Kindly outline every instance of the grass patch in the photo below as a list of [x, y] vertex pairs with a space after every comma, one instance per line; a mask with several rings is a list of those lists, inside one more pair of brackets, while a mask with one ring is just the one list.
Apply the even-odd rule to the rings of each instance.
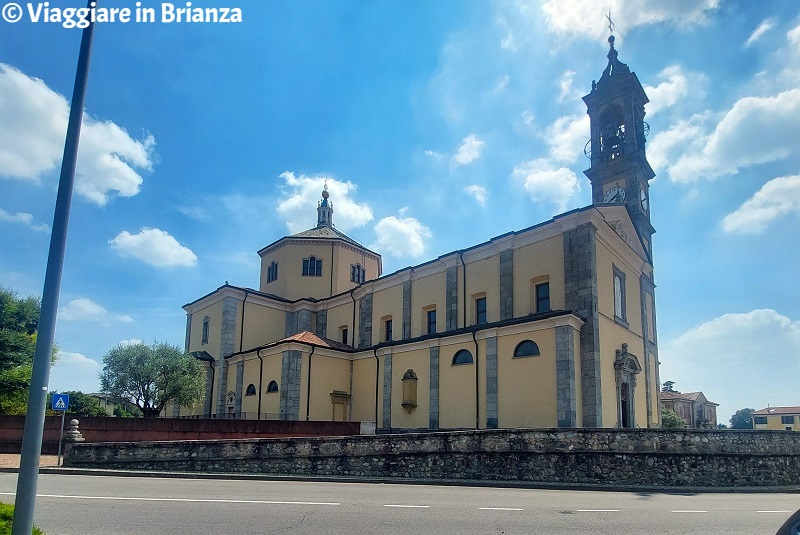
[[[9, 504], [0, 503], [0, 535], [10, 535], [12, 526], [14, 507], [13, 505]], [[44, 535], [43, 532], [34, 526], [33, 528], [32, 535]]]

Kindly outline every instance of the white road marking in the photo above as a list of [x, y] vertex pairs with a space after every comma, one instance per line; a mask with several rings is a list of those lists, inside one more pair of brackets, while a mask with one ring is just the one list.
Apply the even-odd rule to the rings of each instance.
[[402, 508], [428, 508], [431, 506], [427, 505], [412, 505], [392, 504], [386, 504], [382, 505], [385, 507]]
[[[37, 497], [48, 498], [80, 499], [89, 500], [133, 501], [166, 502], [212, 503], [272, 504], [284, 505], [321, 505], [340, 506], [339, 502], [317, 502], [295, 501], [252, 500], [216, 499], [173, 498], [133, 497], [95, 496], [64, 495], [46, 494], [37, 494]], [[13, 495], [13, 493], [0, 493], [0, 495]]]
[[760, 510], [755, 512], [759, 513], [791, 513], [794, 511], [788, 510]]
[[621, 510], [617, 509], [578, 509], [577, 512], [618, 512]]
[[703, 510], [673, 510], [670, 512], [675, 513], [706, 513], [709, 511]]
[[494, 507], [480, 507], [479, 510], [484, 510], [505, 511], [523, 511], [523, 509], [521, 508], [514, 508]]

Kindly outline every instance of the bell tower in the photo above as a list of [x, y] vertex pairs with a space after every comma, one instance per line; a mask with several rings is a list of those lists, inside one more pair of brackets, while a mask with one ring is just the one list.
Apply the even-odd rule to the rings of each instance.
[[608, 38], [610, 47], [607, 66], [597, 82], [593, 81], [591, 93], [583, 97], [590, 120], [591, 137], [584, 150], [591, 163], [590, 168], [584, 172], [592, 184], [592, 204], [625, 204], [630, 212], [636, 230], [652, 263], [651, 238], [655, 231], [650, 222], [649, 182], [655, 175], [646, 157], [645, 146], [650, 127], [644, 120], [645, 113], [644, 106], [649, 100], [637, 77], [626, 64], [619, 61], [617, 52], [614, 46], [615, 38], [613, 34]]

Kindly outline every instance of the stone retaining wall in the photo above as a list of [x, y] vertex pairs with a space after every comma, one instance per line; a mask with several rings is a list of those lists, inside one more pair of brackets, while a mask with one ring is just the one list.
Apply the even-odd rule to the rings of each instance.
[[541, 430], [497, 430], [366, 436], [132, 443], [75, 444], [66, 457], [65, 466], [94, 468], [249, 473], [277, 475], [370, 478], [401, 478], [506, 481], [555, 484], [589, 484], [698, 487], [800, 486], [800, 433], [776, 431], [676, 431], [652, 429], [618, 431], [545, 429]]

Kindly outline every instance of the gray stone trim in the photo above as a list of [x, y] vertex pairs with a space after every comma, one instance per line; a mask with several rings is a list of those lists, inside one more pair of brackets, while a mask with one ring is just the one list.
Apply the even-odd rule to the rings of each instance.
[[557, 427], [577, 428], [576, 403], [575, 347], [572, 327], [565, 325], [556, 327], [555, 331], [556, 347], [557, 411]]
[[235, 350], [235, 345], [237, 330], [238, 300], [233, 297], [225, 297], [223, 301], [222, 319], [221, 326], [221, 338], [220, 357], [224, 358], [232, 355]]
[[513, 249], [501, 252], [499, 260], [500, 264], [500, 320], [513, 319]]
[[392, 355], [388, 354], [383, 357], [384, 370], [383, 379], [383, 398], [382, 421], [382, 428], [387, 429], [391, 429], [391, 408], [392, 386]]
[[457, 265], [446, 269], [446, 304], [445, 308], [446, 314], [446, 331], [454, 330], [458, 328], [458, 270]]
[[359, 319], [358, 346], [360, 348], [372, 346], [372, 327], [373, 293], [367, 293], [366, 295], [359, 299]]
[[312, 331], [313, 319], [314, 314], [311, 310], [307, 309], [302, 309], [298, 311], [298, 332]]
[[242, 402], [242, 398], [244, 393], [243, 387], [244, 371], [244, 362], [240, 360], [236, 365], [236, 384], [235, 391], [236, 395], [234, 409], [235, 413], [237, 417], [241, 417]]
[[429, 429], [439, 429], [439, 347], [430, 347], [430, 385], [429, 408]]
[[213, 363], [208, 363], [208, 367], [206, 369], [206, 386], [203, 407], [203, 413], [206, 417], [211, 415], [206, 412], [208, 411], [214, 411], [213, 400], [211, 399], [213, 388], [213, 383], [215, 370], [212, 367]]
[[321, 310], [316, 313], [317, 316], [316, 321], [316, 327], [315, 332], [319, 337], [323, 338], [327, 338], [327, 310]]
[[217, 373], [218, 377], [217, 394], [217, 404], [216, 415], [222, 415], [226, 414], [227, 375], [228, 371], [228, 363], [225, 359], [218, 361], [217, 367], [218, 365]]
[[280, 420], [299, 420], [300, 408], [300, 389], [302, 357], [302, 352], [297, 350], [288, 350], [282, 352], [281, 384], [280, 391]]
[[581, 400], [583, 419], [583, 427], [603, 427], [602, 412], [599, 327], [596, 237], [596, 227], [589, 222], [563, 234], [564, 245], [565, 303], [566, 308], [575, 312], [586, 319], [580, 333], [581, 377]]
[[190, 347], [191, 334], [192, 314], [187, 312], [187, 320], [185, 334], [185, 351], [188, 352]]
[[405, 340], [411, 338], [411, 297], [412, 285], [411, 281], [405, 281], [403, 284], [403, 294], [402, 339]]
[[298, 317], [297, 319], [297, 312], [293, 312], [287, 311], [285, 314], [285, 336], [288, 337], [293, 335], [300, 331], [297, 330]]
[[487, 429], [496, 429], [498, 425], [498, 363], [497, 339], [494, 335], [486, 338], [486, 425]]

